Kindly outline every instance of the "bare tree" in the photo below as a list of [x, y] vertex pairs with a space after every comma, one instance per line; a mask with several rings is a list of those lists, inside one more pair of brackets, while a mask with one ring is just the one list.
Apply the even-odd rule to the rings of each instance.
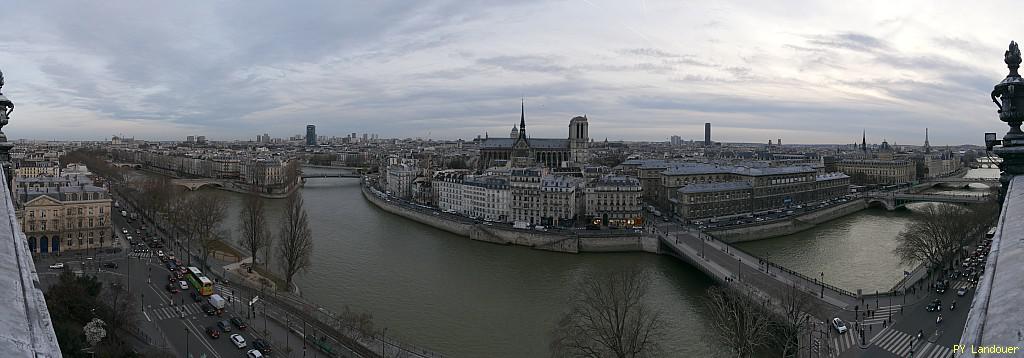
[[740, 358], [749, 357], [766, 345], [770, 335], [770, 317], [764, 303], [757, 301], [735, 288], [726, 286], [712, 286], [707, 291], [707, 304], [713, 327], [723, 342], [722, 347], [732, 351], [732, 356]]
[[103, 300], [108, 303], [110, 308], [103, 318], [109, 328], [108, 333], [119, 340], [121, 332], [129, 332], [136, 328], [138, 308], [136, 309], [135, 301], [125, 288], [122, 283], [119, 281], [108, 286], [105, 290]]
[[307, 270], [311, 265], [310, 259], [313, 245], [312, 236], [308, 223], [309, 219], [303, 205], [302, 195], [296, 189], [286, 198], [285, 210], [280, 230], [279, 249], [279, 264], [285, 276], [286, 290], [290, 290], [294, 276], [299, 273]]
[[646, 302], [651, 280], [648, 271], [633, 268], [619, 271], [587, 274], [581, 281], [569, 312], [564, 313], [553, 332], [550, 347], [554, 357], [605, 357], [628, 358], [653, 357], [660, 353], [660, 341], [664, 336], [665, 323], [660, 312]]
[[913, 222], [902, 232], [897, 237], [897, 246], [893, 251], [905, 263], [912, 264], [925, 261], [932, 268], [938, 267], [951, 258], [961, 245], [969, 236], [973, 228], [971, 211], [960, 206], [945, 204], [927, 204], [918, 214], [913, 217]]
[[208, 269], [208, 258], [211, 250], [215, 244], [222, 236], [218, 228], [221, 222], [225, 219], [227, 211], [226, 204], [218, 195], [210, 193], [206, 193], [201, 195], [192, 195], [189, 201], [188, 222], [189, 229], [191, 232], [190, 236], [196, 239], [200, 249], [201, 260], [203, 267]]
[[271, 236], [267, 227], [264, 202], [261, 197], [253, 192], [249, 192], [246, 196], [242, 210], [239, 214], [240, 218], [239, 223], [241, 235], [240, 240], [242, 247], [249, 251], [249, 253], [252, 258], [252, 262], [247, 271], [251, 273], [261, 251], [268, 247]]
[[789, 357], [795, 355], [799, 348], [798, 339], [801, 333], [809, 329], [812, 317], [821, 315], [821, 306], [819, 301], [806, 292], [800, 290], [793, 284], [780, 289], [776, 297], [781, 297], [771, 323], [771, 331], [775, 346], [782, 353], [782, 357]]

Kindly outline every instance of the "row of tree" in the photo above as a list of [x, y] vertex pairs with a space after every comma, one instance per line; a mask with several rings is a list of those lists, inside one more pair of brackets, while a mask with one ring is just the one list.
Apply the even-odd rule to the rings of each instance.
[[[304, 208], [303, 199], [299, 191], [295, 190], [286, 198], [284, 211], [279, 226], [279, 232], [277, 236], [277, 261], [285, 280], [287, 288], [290, 289], [294, 278], [298, 273], [306, 271], [311, 265], [311, 257], [313, 246], [312, 233], [309, 227], [309, 217]], [[249, 267], [250, 272], [260, 256], [273, 246], [274, 238], [269, 229], [266, 214], [266, 207], [263, 199], [254, 193], [250, 193], [246, 196], [242, 209], [239, 214], [240, 244], [254, 260]], [[269, 255], [263, 255], [267, 264]]]
[[1000, 206], [994, 199], [996, 195], [990, 195], [991, 200], [982, 203], [965, 206], [946, 204], [928, 204], [916, 211], [912, 221], [897, 237], [897, 246], [894, 251], [904, 264], [924, 263], [930, 268], [939, 268], [952, 262], [960, 249], [994, 224], [999, 215]]

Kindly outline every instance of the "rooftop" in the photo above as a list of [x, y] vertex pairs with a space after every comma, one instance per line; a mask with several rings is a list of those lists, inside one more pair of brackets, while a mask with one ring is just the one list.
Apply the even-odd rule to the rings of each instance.
[[[1022, 329], [1020, 309], [1024, 302], [1024, 288], [1022, 276], [1024, 272], [1024, 240], [1019, 238], [1024, 231], [1024, 221], [1020, 220], [1024, 215], [1024, 176], [1014, 176], [1007, 187], [1006, 197], [997, 225], [997, 229], [991, 245], [989, 258], [984, 269], [984, 273], [978, 284], [960, 343], [969, 346], [1020, 346]], [[965, 352], [961, 357], [974, 356]]]
[[5, 302], [5, 308], [0, 311], [0, 326], [4, 327], [0, 332], [0, 357], [60, 357], [61, 355], [32, 258], [29, 253], [27, 240], [16, 219], [14, 206], [9, 193], [8, 185], [5, 181], [0, 187], [0, 244], [0, 270], [5, 278], [0, 285], [0, 301]]

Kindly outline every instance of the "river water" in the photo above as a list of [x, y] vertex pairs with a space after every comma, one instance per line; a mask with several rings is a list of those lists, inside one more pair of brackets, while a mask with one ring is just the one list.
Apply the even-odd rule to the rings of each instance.
[[[358, 182], [353, 179], [311, 179], [301, 188], [315, 238], [312, 268], [296, 280], [305, 297], [337, 311], [348, 305], [354, 310], [372, 312], [376, 326], [386, 328], [389, 336], [455, 357], [547, 357], [548, 334], [571, 296], [573, 283], [585, 272], [643, 266], [655, 274], [650, 300], [663, 311], [668, 323], [668, 339], [664, 344], [667, 356], [713, 356], [715, 345], [707, 316], [701, 303], [701, 294], [713, 283], [700, 272], [673, 258], [643, 253], [603, 254], [562, 254], [473, 241], [383, 212], [362, 198]], [[826, 281], [848, 290], [888, 290], [909, 268], [892, 255], [896, 235], [910, 222], [915, 204], [908, 209], [889, 213], [881, 209], [868, 209], [793, 235], [741, 244], [743, 249], [815, 278], [823, 272]], [[234, 214], [241, 206], [241, 195], [209, 189], [224, 197]], [[271, 223], [277, 223], [283, 200], [268, 200]], [[229, 231], [237, 228], [237, 216], [231, 215], [223, 227]]]

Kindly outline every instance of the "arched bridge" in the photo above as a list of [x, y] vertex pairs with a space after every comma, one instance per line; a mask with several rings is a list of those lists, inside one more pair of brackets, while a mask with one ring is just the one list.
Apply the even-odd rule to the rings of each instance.
[[931, 202], [954, 203], [968, 204], [981, 203], [990, 199], [986, 196], [982, 195], [953, 195], [931, 194], [884, 193], [868, 193], [865, 197], [869, 206], [874, 204], [882, 206], [891, 211], [910, 203], [919, 202]]
[[117, 167], [130, 167], [136, 169], [142, 169], [142, 165], [141, 164], [133, 163], [118, 163], [114, 162], [116, 163], [111, 163], [112, 166]]
[[998, 178], [975, 178], [953, 177], [949, 177], [945, 178], [932, 178], [923, 180], [922, 183], [935, 185], [942, 184], [958, 186], [966, 186], [970, 184], [983, 184], [992, 187], [998, 187], [1000, 183]]
[[352, 173], [331, 173], [329, 174], [302, 174], [301, 177], [303, 180], [311, 178], [360, 178], [361, 176], [360, 174]]
[[182, 186], [191, 191], [196, 190], [205, 186], [224, 187], [223, 182], [213, 179], [172, 179], [171, 182], [173, 184]]

